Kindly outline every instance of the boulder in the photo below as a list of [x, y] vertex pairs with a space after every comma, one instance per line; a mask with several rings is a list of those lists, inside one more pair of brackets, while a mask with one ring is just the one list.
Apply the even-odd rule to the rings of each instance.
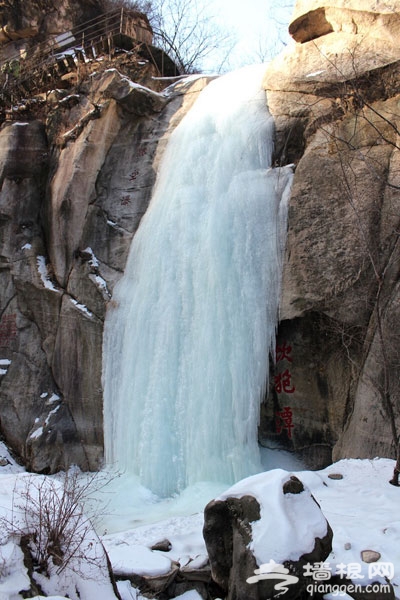
[[122, 77], [117, 70], [111, 68], [107, 73], [108, 78], [102, 78], [101, 90], [105, 98], [113, 98], [128, 112], [136, 114], [138, 116], [147, 116], [161, 111], [168, 102], [167, 96], [133, 82], [126, 77]]
[[117, 547], [112, 549], [109, 554], [115, 576], [119, 579], [129, 580], [135, 587], [139, 587], [142, 592], [154, 594], [159, 594], [163, 592], [170, 586], [177, 576], [179, 571], [179, 564], [169, 558], [160, 552], [154, 551], [144, 546], [132, 546], [128, 554], [125, 548], [121, 548]]
[[346, 32], [363, 35], [367, 34], [382, 37], [392, 36], [395, 40], [399, 33], [400, 21], [400, 16], [394, 11], [392, 6], [383, 1], [373, 2], [366, 0], [357, 1], [353, 0], [331, 0], [327, 2], [323, 0], [297, 0], [291, 22], [289, 26], [289, 32], [296, 41], [302, 43], [315, 39], [332, 32]]
[[206, 506], [203, 533], [209, 555], [212, 578], [222, 589], [228, 600], [256, 600], [278, 596], [282, 591], [279, 583], [287, 582], [286, 597], [291, 598], [300, 598], [305, 589], [306, 581], [303, 572], [303, 565], [325, 560], [331, 551], [332, 531], [319, 506], [309, 491], [298, 478], [283, 470], [274, 470], [247, 478], [236, 484]]

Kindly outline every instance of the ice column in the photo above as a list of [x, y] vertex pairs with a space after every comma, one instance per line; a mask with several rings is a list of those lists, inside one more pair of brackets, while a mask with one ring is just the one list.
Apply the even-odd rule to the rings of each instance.
[[104, 337], [104, 408], [106, 461], [120, 470], [140, 475], [142, 483], [160, 496], [169, 496], [198, 481], [233, 482], [260, 470], [257, 436], [260, 400], [264, 395], [268, 378], [269, 353], [274, 347], [280, 288], [282, 252], [286, 227], [286, 207], [292, 174], [291, 168], [271, 169], [274, 121], [267, 111], [265, 93], [260, 87], [265, 67], [258, 66], [232, 73], [211, 82], [171, 136], [161, 166], [150, 205], [133, 240], [125, 273], [113, 292], [114, 307], [107, 312]]

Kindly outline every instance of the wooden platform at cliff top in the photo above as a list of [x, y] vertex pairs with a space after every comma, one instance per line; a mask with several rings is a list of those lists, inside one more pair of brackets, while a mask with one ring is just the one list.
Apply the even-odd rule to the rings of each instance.
[[160, 49], [152, 45], [153, 33], [146, 17], [139, 12], [119, 9], [102, 14], [96, 18], [86, 22], [74, 29], [51, 37], [40, 43], [30, 45], [17, 55], [3, 58], [0, 50], [0, 90], [3, 103], [15, 102], [25, 97], [46, 91], [51, 88], [74, 79], [81, 66], [102, 61], [105, 57], [112, 58], [117, 52], [135, 50], [140, 57], [152, 63], [160, 76], [179, 75], [172, 60]]

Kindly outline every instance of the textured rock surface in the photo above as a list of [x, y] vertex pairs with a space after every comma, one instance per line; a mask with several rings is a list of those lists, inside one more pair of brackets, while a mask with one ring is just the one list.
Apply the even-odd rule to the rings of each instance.
[[[269, 553], [265, 565], [272, 560], [286, 568], [287, 572], [299, 579], [295, 586], [287, 588], [285, 593], [288, 598], [301, 598], [305, 592], [306, 581], [303, 575], [303, 566], [308, 562], [312, 563], [324, 561], [331, 551], [332, 531], [322, 514], [315, 500], [297, 477], [281, 471], [278, 476], [266, 473], [247, 478], [239, 483], [240, 493], [235, 485], [219, 498], [210, 502], [205, 508], [203, 533], [210, 561], [212, 578], [226, 594], [227, 600], [256, 600], [275, 597], [280, 594], [275, 588], [278, 579], [260, 577], [259, 581], [251, 581], [257, 568], [261, 566], [257, 553], [255, 527], [263, 528], [263, 551]], [[320, 519], [324, 526], [324, 534], [314, 538], [308, 548], [309, 540], [302, 539], [303, 548], [294, 547], [287, 541], [293, 539], [296, 523], [307, 523], [311, 532], [315, 529], [318, 521], [315, 511], [319, 513]], [[279, 531], [284, 531], [287, 556], [282, 556], [282, 551]], [[281, 489], [273, 489], [277, 485]]]
[[384, 1], [358, 0], [332, 0], [328, 2], [321, 0], [297, 0], [292, 21], [288, 30], [297, 42], [305, 42], [333, 32], [347, 32], [351, 34], [372, 35], [381, 38], [391, 37], [395, 41], [400, 31], [400, 17], [393, 4]]
[[[265, 80], [269, 107], [277, 122], [275, 164], [295, 163], [296, 170], [289, 213], [288, 241], [284, 267], [281, 320], [277, 338], [278, 354], [269, 401], [263, 406], [260, 433], [263, 443], [296, 451], [312, 467], [323, 467], [333, 458], [352, 457], [394, 456], [393, 434], [400, 426], [398, 339], [399, 308], [400, 124], [400, 75], [399, 14], [384, 2], [336, 0], [327, 6], [318, 0], [298, 1], [291, 29], [298, 42], [270, 64]], [[101, 362], [103, 322], [113, 289], [124, 269], [131, 239], [148, 205], [155, 175], [169, 135], [207, 81], [201, 78], [176, 84], [169, 95], [158, 94], [164, 83], [152, 80], [153, 90], [144, 90], [113, 69], [82, 78], [75, 95], [53, 90], [36, 113], [22, 109], [0, 128], [0, 427], [9, 445], [36, 471], [52, 471], [72, 461], [86, 468], [97, 468], [103, 452]], [[20, 31], [13, 41], [0, 37], [2, 48], [29, 43], [31, 35], [56, 33], [99, 10], [100, 2], [89, 2], [74, 12], [75, 1], [63, 2], [51, 12], [44, 10], [47, 1], [38, 0], [22, 15], [8, 10], [2, 13], [3, 31]], [[139, 72], [141, 67], [133, 61], [126, 69]]]
[[[334, 8], [315, 1], [296, 4], [295, 23], [305, 14], [304, 32], [313, 26], [313, 11], [335, 12], [337, 21], [331, 32], [318, 31], [318, 39], [294, 45], [270, 64], [265, 81], [270, 109], [276, 117], [277, 129], [276, 162], [295, 162], [296, 170], [290, 206], [287, 248], [284, 270], [281, 315], [282, 321], [278, 336], [278, 347], [291, 346], [291, 354], [277, 359], [275, 387], [263, 421], [262, 436], [275, 443], [302, 453], [309, 465], [317, 467], [330, 462], [332, 446], [334, 458], [351, 457], [394, 456], [393, 435], [399, 426], [400, 402], [398, 384], [399, 368], [397, 358], [398, 291], [399, 161], [398, 139], [399, 123], [399, 72], [398, 34], [399, 14], [393, 14], [381, 3], [333, 2]], [[353, 29], [346, 27], [350, 21], [361, 24]]]
[[32, 470], [51, 472], [71, 462], [86, 468], [96, 468], [101, 460], [103, 447], [102, 418], [102, 336], [104, 316], [115, 283], [122, 274], [132, 237], [147, 207], [158, 163], [170, 131], [179, 121], [207, 80], [200, 78], [188, 84], [177, 82], [168, 97], [130, 84], [114, 70], [91, 78], [90, 96], [83, 92], [69, 104], [62, 101], [51, 106], [45, 126], [37, 121], [4, 123], [0, 131], [0, 275], [1, 283], [0, 358], [5, 366], [0, 372], [0, 399], [1, 433]]
[[[83, 2], [76, 0], [62, 0], [57, 3], [47, 0], [36, 0], [22, 3], [17, 0], [11, 0], [0, 4], [1, 12], [0, 45], [8, 46], [0, 51], [0, 57], [4, 52], [12, 54], [11, 50], [18, 50], [29, 45], [29, 38], [37, 38], [41, 41], [48, 36], [55, 35], [73, 29], [73, 27], [96, 17], [103, 12], [103, 4], [101, 0], [87, 0]], [[13, 42], [10, 49], [9, 42]]]

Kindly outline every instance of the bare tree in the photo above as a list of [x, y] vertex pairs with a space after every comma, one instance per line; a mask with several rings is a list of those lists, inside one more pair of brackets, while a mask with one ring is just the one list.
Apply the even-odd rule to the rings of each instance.
[[217, 66], [215, 70], [220, 73], [236, 42], [235, 37], [232, 33], [219, 25], [213, 13], [212, 3], [199, 0], [103, 0], [103, 8], [105, 12], [115, 7], [136, 10], [145, 14], [149, 21], [154, 33], [154, 45], [162, 49], [175, 63], [180, 74], [200, 72], [205, 68], [205, 61], [211, 54], [217, 54], [217, 58], [213, 61]]
[[36, 570], [46, 576], [53, 574], [59, 576], [64, 570], [71, 570], [79, 574], [82, 564], [103, 565], [104, 550], [93, 528], [93, 524], [104, 514], [104, 507], [99, 500], [98, 492], [108, 485], [110, 478], [98, 473], [82, 474], [75, 468], [67, 472], [59, 475], [57, 479], [44, 476], [27, 474], [16, 479], [13, 495], [12, 513], [0, 516], [0, 533], [7, 538], [24, 539]]
[[174, 61], [181, 73], [192, 73], [201, 71], [204, 67], [204, 62], [209, 56], [217, 51], [219, 56], [217, 70], [221, 69], [235, 43], [233, 35], [219, 26], [214, 18], [210, 8], [212, 4], [200, 3], [196, 0], [152, 0], [151, 9], [148, 14], [154, 33], [154, 44], [162, 48]]

